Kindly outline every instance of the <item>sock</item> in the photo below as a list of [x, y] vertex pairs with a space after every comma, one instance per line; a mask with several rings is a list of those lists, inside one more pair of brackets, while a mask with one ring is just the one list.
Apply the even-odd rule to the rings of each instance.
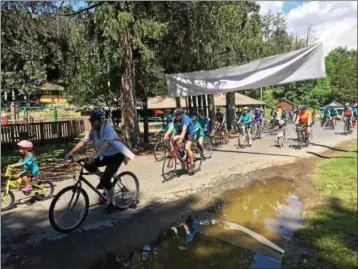
[[109, 198], [110, 204], [111, 202], [114, 206], [115, 204], [115, 190], [113, 186], [111, 189], [107, 190], [107, 193]]

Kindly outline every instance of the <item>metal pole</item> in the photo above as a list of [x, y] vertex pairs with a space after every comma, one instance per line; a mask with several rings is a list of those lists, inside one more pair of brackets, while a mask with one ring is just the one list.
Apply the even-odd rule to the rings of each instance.
[[260, 93], [261, 97], [260, 99], [262, 102], [263, 97], [262, 94], [263, 94], [262, 90], [262, 86], [260, 89]]

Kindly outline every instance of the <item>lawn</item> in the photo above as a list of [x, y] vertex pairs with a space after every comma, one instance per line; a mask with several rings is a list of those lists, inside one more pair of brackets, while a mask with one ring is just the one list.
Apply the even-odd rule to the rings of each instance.
[[355, 141], [346, 152], [335, 155], [330, 159], [319, 162], [317, 169], [313, 178], [314, 182], [318, 190], [316, 195], [324, 200], [323, 204], [315, 210], [308, 213], [304, 220], [306, 225], [295, 234], [299, 242], [309, 249], [309, 253], [306, 263], [301, 265], [301, 268], [357, 268], [357, 242], [358, 244], [357, 235], [357, 141]]

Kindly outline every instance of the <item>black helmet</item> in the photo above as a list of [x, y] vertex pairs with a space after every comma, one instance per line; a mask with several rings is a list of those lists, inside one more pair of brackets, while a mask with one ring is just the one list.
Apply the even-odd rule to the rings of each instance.
[[104, 109], [98, 108], [94, 108], [90, 113], [90, 120], [99, 120], [103, 118], [104, 118], [105, 114], [103, 110]]
[[175, 108], [174, 115], [180, 115], [184, 114], [184, 112], [182, 108], [177, 108], [176, 110]]

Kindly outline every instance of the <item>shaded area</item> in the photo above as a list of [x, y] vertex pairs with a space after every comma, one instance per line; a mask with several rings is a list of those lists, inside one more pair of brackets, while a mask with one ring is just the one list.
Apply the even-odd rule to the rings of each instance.
[[357, 150], [353, 151], [351, 150], [341, 149], [325, 145], [321, 144], [317, 144], [317, 143], [310, 142], [311, 145], [313, 145], [327, 148], [335, 151], [346, 152], [353, 152], [357, 153]]
[[298, 158], [299, 157], [291, 155], [283, 154], [268, 153], [258, 152], [250, 152], [235, 150], [237, 151], [225, 150], [213, 149], [213, 151], [223, 152], [230, 153], [247, 154], [259, 155], [272, 156], [290, 157], [294, 158]]
[[354, 157], [344, 156], [325, 156], [318, 153], [308, 151], [305, 153], [311, 154], [320, 158], [327, 159], [335, 159], [339, 158], [343, 159], [341, 158], [346, 159], [354, 159]]

